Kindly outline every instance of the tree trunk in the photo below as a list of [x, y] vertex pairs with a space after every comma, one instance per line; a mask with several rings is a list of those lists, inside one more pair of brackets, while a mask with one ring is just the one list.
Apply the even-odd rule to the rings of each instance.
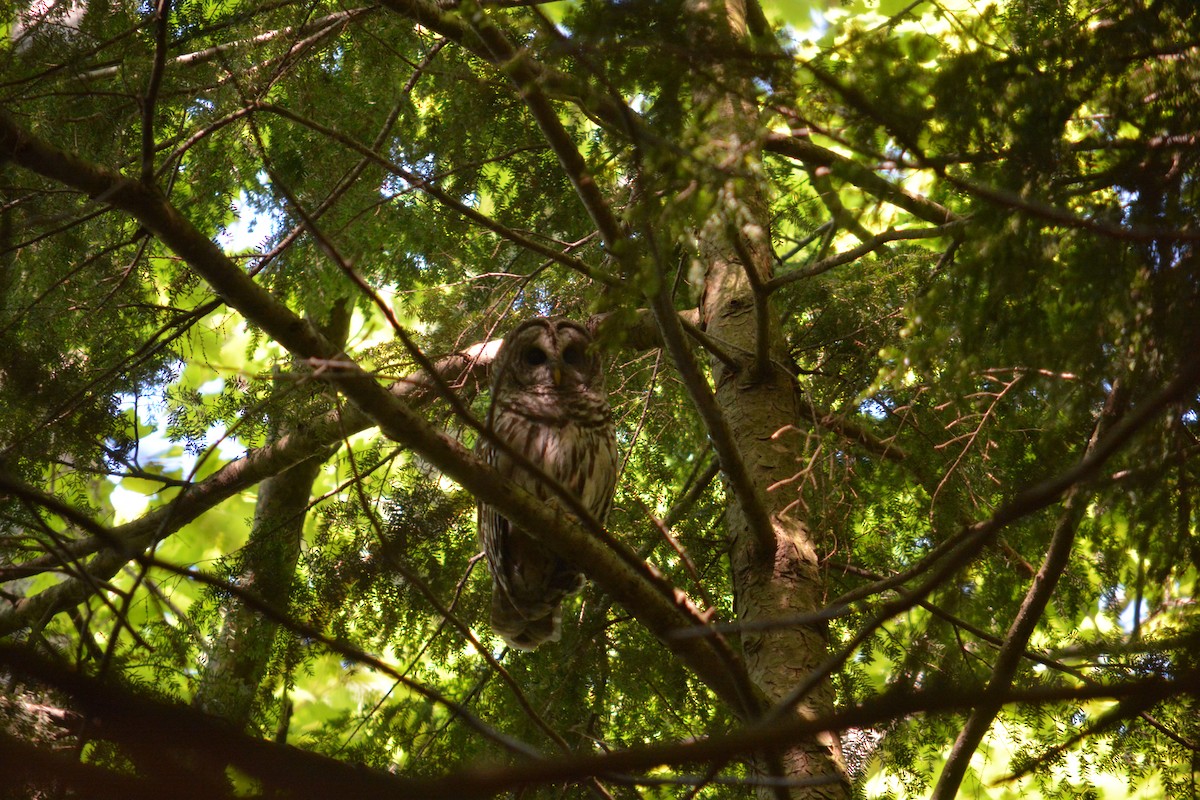
[[[314, 482], [329, 451], [323, 451], [261, 482], [248, 542], [242, 551], [237, 585], [281, 612], [288, 608], [301, 546], [304, 525]], [[279, 626], [236, 598], [230, 598], [225, 606], [222, 625], [211, 645], [206, 666], [193, 701], [195, 707], [226, 720], [242, 731], [250, 727], [258, 693], [268, 669], [277, 631]], [[322, 331], [335, 341], [344, 343], [349, 323], [349, 313], [344, 303], [335, 308], [332, 322]], [[279, 439], [291, 432], [286, 425], [279, 425], [274, 438]], [[286, 718], [279, 727], [286, 730]]]
[[[300, 550], [300, 543], [313, 483], [322, 465], [322, 458], [311, 458], [261, 483], [249, 541], [243, 551], [238, 585], [279, 610], [287, 608]], [[249, 727], [259, 688], [267, 671], [278, 625], [232, 597], [225, 606], [222, 627], [214, 639], [194, 701], [196, 707], [227, 720], [242, 731]]]
[[[770, 534], [757, 530], [741, 496], [732, 491], [727, 517], [735, 607], [740, 623], [756, 623], [816, 610], [822, 604], [822, 587], [814, 546], [805, 522], [788, 509], [795, 497], [788, 480], [797, 472], [801, 454], [787, 431], [801, 419], [796, 379], [783, 366], [789, 359], [777, 324], [778, 314], [768, 297], [755, 295], [774, 272], [769, 233], [770, 214], [763, 188], [752, 179], [761, 160], [760, 135], [750, 82], [722, 77], [724, 93], [707, 99], [713, 118], [710, 129], [729, 173], [712, 217], [700, 236], [700, 255], [706, 271], [700, 318], [707, 333], [722, 344], [745, 355], [739, 370], [715, 358], [711, 362], [716, 402], [727, 423], [758, 497], [770, 521]], [[742, 634], [742, 643], [749, 677], [771, 706], [780, 702], [825, 659], [827, 642], [823, 628], [803, 626]], [[784, 777], [796, 783], [790, 798], [844, 798], [850, 795], [837, 736], [825, 734], [779, 753]], [[746, 41], [746, 9], [739, 0], [729, 0], [721, 10], [699, 3], [717, 26], [726, 20], [735, 43]], [[790, 713], [822, 716], [832, 709], [832, 687], [823, 680]], [[761, 795], [776, 798], [780, 793], [764, 785]]]

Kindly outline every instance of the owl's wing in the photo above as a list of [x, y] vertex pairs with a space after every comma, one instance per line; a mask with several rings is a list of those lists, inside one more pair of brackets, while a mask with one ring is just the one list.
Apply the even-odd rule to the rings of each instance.
[[480, 503], [478, 517], [481, 542], [495, 581], [500, 588], [532, 616], [540, 615], [552, 604], [557, 603], [564, 594], [578, 590], [580, 583], [578, 573], [555, 554], [543, 547], [489, 505]]
[[479, 508], [479, 529], [493, 581], [491, 612], [491, 627], [512, 647], [529, 650], [546, 641], [558, 641], [561, 635], [561, 601], [564, 595], [579, 588], [580, 576], [566, 568], [557, 556], [542, 548], [489, 505], [481, 504]]
[[[490, 505], [482, 502], [478, 504], [478, 533], [491, 573], [493, 585], [491, 616], [492, 628], [512, 647], [529, 650], [546, 641], [558, 641], [561, 635], [561, 599], [567, 594], [581, 588], [583, 577], [553, 553], [543, 548]], [[511, 480], [511, 463], [485, 444], [480, 447], [480, 455]]]

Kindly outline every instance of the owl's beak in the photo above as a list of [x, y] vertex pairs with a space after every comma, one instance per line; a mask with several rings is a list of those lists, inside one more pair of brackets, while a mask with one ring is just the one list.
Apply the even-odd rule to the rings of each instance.
[[556, 388], [561, 386], [562, 380], [562, 369], [560, 365], [554, 364], [551, 369], [553, 383]]

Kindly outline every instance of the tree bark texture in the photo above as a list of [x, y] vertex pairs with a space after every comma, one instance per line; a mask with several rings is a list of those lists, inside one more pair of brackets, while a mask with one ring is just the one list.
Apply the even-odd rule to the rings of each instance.
[[[242, 553], [241, 571], [237, 581], [241, 587], [257, 595], [266, 603], [278, 609], [287, 608], [300, 550], [301, 538], [313, 483], [322, 465], [321, 458], [311, 458], [261, 483], [249, 541]], [[228, 721], [242, 731], [249, 726], [259, 689], [267, 671], [278, 625], [232, 597], [225, 608], [222, 626], [210, 647], [207, 664], [194, 700], [195, 707]]]
[[[714, 359], [712, 366], [716, 401], [727, 421], [755, 485], [764, 488], [757, 501], [763, 503], [771, 521], [770, 548], [764, 548], [761, 535], [750, 522], [743, 500], [732, 493], [727, 518], [735, 607], [740, 623], [756, 623], [817, 610], [821, 606], [822, 588], [814, 546], [805, 522], [785, 509], [793, 499], [786, 483], [774, 492], [765, 489], [795, 475], [799, 453], [788, 445], [789, 436], [774, 436], [795, 423], [799, 416], [795, 379], [777, 366], [764, 378], [751, 378], [748, 367], [736, 374]], [[749, 677], [770, 705], [776, 704], [822, 662], [826, 653], [826, 633], [817, 627], [808, 626], [742, 634], [742, 644]], [[704, 314], [707, 332], [719, 340], [744, 347], [753, 346], [756, 325], [741, 262], [710, 247]], [[841, 753], [835, 736], [825, 735], [790, 749], [784, 758], [786, 775], [795, 779], [842, 773]], [[832, 689], [825, 680], [795, 710], [807, 716], [828, 714], [832, 708]], [[843, 785], [830, 785], [795, 797], [847, 797]]]
[[[715, 358], [711, 362], [716, 403], [726, 421], [758, 496], [749, 499], [731, 491], [727, 522], [736, 614], [741, 623], [759, 623], [820, 608], [823, 592], [815, 548], [806, 523], [788, 508], [796, 497], [789, 480], [798, 472], [801, 454], [789, 432], [801, 417], [799, 387], [785, 367], [789, 355], [775, 320], [779, 317], [763, 288], [774, 272], [769, 241], [769, 208], [763, 187], [753, 179], [762, 155], [756, 108], [747, 100], [754, 92], [744, 81], [720, 81], [726, 92], [706, 100], [713, 118], [711, 130], [729, 176], [718, 192], [718, 202], [700, 237], [700, 257], [707, 270], [701, 306], [701, 323], [712, 338], [745, 355], [738, 370]], [[826, 658], [825, 631], [813, 625], [742, 633], [742, 644], [749, 677], [770, 707], [778, 704]], [[838, 739], [828, 732], [777, 754], [784, 778], [797, 782], [788, 796], [795, 798], [846, 798], [849, 790]], [[744, 41], [746, 10], [740, 0], [730, 0], [721, 9], [698, 3], [716, 26], [725, 21], [735, 41]], [[816, 717], [832, 712], [832, 686], [823, 680], [790, 713]], [[769, 519], [770, 531], [759, 530], [747, 508], [749, 502], [759, 503]], [[764, 785], [762, 797], [780, 797], [779, 790]]]

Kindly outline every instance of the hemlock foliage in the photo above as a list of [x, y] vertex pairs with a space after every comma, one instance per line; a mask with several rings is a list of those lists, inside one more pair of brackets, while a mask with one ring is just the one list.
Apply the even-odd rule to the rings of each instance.
[[[59, 2], [5, 5], [0, 70], [0, 616], [5, 796], [368, 796], [835, 797], [1195, 797], [1199, 766], [1198, 512], [1200, 11], [1186, 0], [978, 2], [428, 2]], [[530, 653], [508, 652], [487, 627], [488, 577], [476, 554], [473, 491], [501, 491], [473, 464], [492, 351], [470, 349], [541, 313], [596, 323], [624, 464], [608, 534], [560, 518], [547, 537], [590, 535], [584, 568], [595, 579], [565, 606], [563, 640]], [[847, 766], [776, 693], [804, 683], [821, 665], [809, 712], [840, 732]], [[809, 575], [815, 597], [764, 610], [746, 591], [783, 573]], [[788, 422], [741, 438], [738, 422], [782, 380]], [[755, 660], [790, 631], [818, 642], [800, 662]], [[737, 556], [755, 535], [780, 545], [796, 529], [795, 562]], [[822, 753], [805, 772], [784, 751], [800, 741]], [[747, 339], [717, 333], [716, 315], [751, 323]], [[746, 276], [719, 282], [730, 257]]]

